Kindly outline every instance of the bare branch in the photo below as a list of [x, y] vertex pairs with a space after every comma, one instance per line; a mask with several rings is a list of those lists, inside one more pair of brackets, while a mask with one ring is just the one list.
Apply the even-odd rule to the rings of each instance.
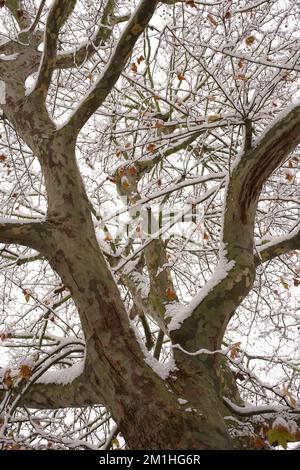
[[116, 47], [111, 57], [100, 78], [86, 98], [80, 104], [64, 127], [67, 132], [73, 132], [78, 133], [85, 123], [102, 104], [110, 92], [120, 76], [135, 44], [138, 39], [147, 26], [153, 14], [158, 3], [158, 0], [141, 0], [123, 32], [120, 37]]
[[32, 32], [34, 31], [38, 24], [43, 11], [44, 5], [45, 7], [46, 0], [42, 0], [40, 4], [35, 18], [31, 26], [29, 31]]
[[67, 20], [75, 7], [76, 3], [76, 0], [69, 1], [67, 0], [55, 0], [52, 5], [47, 18], [44, 43], [44, 50], [36, 84], [34, 91], [32, 93], [38, 94], [40, 96], [45, 99], [51, 82], [52, 74], [55, 68], [57, 51], [57, 47], [58, 35], [61, 28]]
[[[92, 38], [74, 51], [60, 52], [57, 57], [56, 68], [61, 69], [71, 68], [79, 66], [86, 60], [90, 58], [96, 51], [97, 49], [105, 44], [111, 36], [113, 25], [118, 22], [118, 19], [113, 16], [114, 9], [116, 4], [115, 0], [108, 0], [104, 8], [100, 22], [100, 26]], [[126, 16], [123, 20], [124, 22], [128, 19]]]
[[26, 29], [29, 25], [30, 23], [29, 18], [24, 11], [22, 7], [21, 9], [20, 6], [21, 2], [18, 0], [6, 0], [5, 5], [10, 11], [19, 25], [20, 29]]
[[[99, 392], [97, 396], [85, 374], [82, 374], [70, 383], [54, 383], [49, 382], [33, 383], [28, 391], [21, 399], [19, 405], [25, 405], [30, 408], [43, 409], [51, 409], [75, 407], [85, 407], [94, 404], [98, 404], [99, 400]], [[0, 402], [3, 398], [6, 391], [0, 390]], [[62, 375], [67, 374], [65, 369], [61, 371]]]
[[0, 243], [11, 244], [18, 244], [26, 246], [37, 249], [41, 248], [40, 247], [41, 238], [45, 232], [46, 227], [46, 223], [40, 222], [31, 221], [27, 222], [20, 222], [17, 220], [12, 220], [0, 219]]

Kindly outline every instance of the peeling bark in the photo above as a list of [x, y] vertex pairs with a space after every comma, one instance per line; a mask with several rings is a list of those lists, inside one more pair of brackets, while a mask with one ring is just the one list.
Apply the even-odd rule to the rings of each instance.
[[[5, 64], [0, 60], [0, 76], [6, 83], [6, 102], [3, 107], [6, 118], [37, 157], [42, 169], [48, 199], [47, 218], [44, 222], [16, 223], [0, 223], [0, 242], [21, 244], [35, 249], [46, 258], [70, 291], [79, 314], [86, 343], [86, 355], [84, 373], [69, 385], [35, 383], [20, 403], [39, 408], [75, 407], [102, 403], [110, 412], [131, 449], [230, 449], [234, 447], [223, 419], [229, 410], [223, 405], [223, 393], [238, 403], [240, 399], [227, 366], [217, 355], [190, 356], [179, 350], [174, 350], [176, 368], [165, 381], [148, 365], [132, 328], [116, 282], [96, 239], [90, 205], [76, 161], [76, 140], [79, 131], [107, 97], [120, 76], [135, 44], [148, 24], [159, 2], [155, 0], [141, 0], [122, 33], [115, 49], [101, 77], [64, 126], [58, 129], [48, 114], [45, 102], [53, 71], [70, 65], [70, 53], [56, 56], [58, 35], [61, 27], [73, 10], [76, 2], [54, 1], [49, 13], [44, 36], [44, 54], [39, 54], [37, 47], [41, 40], [40, 33], [26, 31], [22, 32], [29, 44], [8, 42], [2, 49], [17, 52], [17, 57]], [[253, 144], [248, 132], [244, 153], [234, 167], [227, 184], [224, 217], [223, 240], [227, 261], [235, 263], [224, 278], [206, 295], [178, 330], [168, 332], [165, 316], [168, 286], [173, 288], [169, 270], [166, 266], [166, 252], [161, 240], [156, 240], [145, 249], [144, 262], [149, 274], [150, 292], [146, 302], [139, 295], [130, 277], [121, 279], [130, 291], [135, 305], [158, 321], [165, 334], [169, 333], [173, 344], [179, 344], [189, 351], [205, 348], [212, 350], [219, 349], [229, 320], [253, 285], [256, 264], [293, 249], [299, 249], [299, 231], [290, 239], [260, 250], [260, 260], [254, 255], [253, 238], [254, 222], [259, 194], [265, 181], [299, 143], [300, 107], [298, 106], [286, 114], [268, 131], [257, 145]], [[25, 97], [25, 79], [38, 68], [39, 72], [34, 90]], [[114, 2], [107, 2], [103, 18], [104, 26], [109, 25], [109, 16], [113, 12]], [[98, 45], [110, 35], [109, 29], [100, 29], [97, 36]], [[150, 161], [139, 165], [143, 172], [152, 167]], [[7, 5], [14, 15], [16, 2], [6, 1]], [[80, 63], [84, 59], [82, 48], [75, 52]], [[176, 0], [164, 0], [165, 4], [175, 4]], [[19, 20], [19, 26], [25, 26], [24, 20]], [[243, 230], [231, 230], [237, 225]], [[89, 47], [86, 54], [93, 53]], [[186, 141], [187, 146], [194, 138]]]

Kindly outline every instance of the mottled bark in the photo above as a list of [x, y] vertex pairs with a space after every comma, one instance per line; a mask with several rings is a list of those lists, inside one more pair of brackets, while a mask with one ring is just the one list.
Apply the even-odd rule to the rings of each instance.
[[[101, 77], [64, 126], [59, 130], [49, 116], [45, 102], [53, 71], [68, 66], [70, 55], [57, 55], [57, 43], [59, 30], [77, 2], [55, 1], [49, 13], [44, 36], [44, 53], [37, 52], [37, 47], [42, 38], [40, 34], [24, 30], [25, 45], [10, 42], [2, 46], [5, 53], [18, 52], [17, 56], [6, 61], [0, 60], [0, 76], [6, 83], [6, 101], [3, 107], [6, 118], [40, 161], [48, 199], [47, 220], [39, 222], [0, 224], [0, 243], [19, 243], [37, 249], [48, 261], [70, 291], [79, 314], [86, 343], [86, 356], [83, 374], [68, 385], [34, 383], [20, 402], [38, 408], [49, 408], [103, 404], [111, 413], [130, 448], [141, 449], [229, 449], [233, 447], [223, 417], [228, 411], [223, 403], [222, 393], [239, 403], [239, 397], [226, 365], [217, 354], [191, 356], [174, 347], [176, 367], [165, 381], [148, 365], [131, 325], [116, 282], [96, 239], [89, 203], [77, 164], [75, 151], [77, 134], [90, 117], [106, 99], [120, 75], [136, 42], [148, 24], [159, 2], [155, 0], [142, 0], [126, 25]], [[254, 256], [253, 243], [254, 220], [258, 199], [263, 183], [300, 141], [300, 107], [298, 106], [281, 118], [256, 146], [248, 148], [234, 167], [228, 180], [224, 214], [223, 241], [227, 260], [235, 263], [227, 274], [202, 300], [178, 330], [168, 332], [165, 317], [166, 291], [169, 285], [173, 289], [167, 266], [157, 275], [157, 270], [166, 264], [166, 253], [162, 242], [157, 240], [145, 250], [145, 261], [150, 281], [149, 310], [153, 317], [160, 316], [162, 328], [170, 335], [173, 345], [178, 343], [190, 352], [204, 347], [211, 350], [219, 349], [228, 320], [253, 286], [257, 260]], [[299, 234], [289, 240], [260, 250], [261, 261], [277, 256], [292, 248], [299, 248]], [[25, 79], [40, 66], [35, 89], [25, 97]], [[128, 286], [136, 303], [145, 315], [145, 301], [137, 297], [129, 279]], [[104, 24], [109, 26], [108, 16], [113, 10], [114, 2], [107, 2], [103, 16]], [[109, 29], [98, 31], [97, 42], [106, 41], [109, 35]], [[6, 1], [7, 5], [15, 16], [16, 2]], [[78, 61], [83, 60], [82, 50], [78, 50]], [[174, 4], [176, 0], [164, 0], [165, 4]], [[25, 25], [23, 19], [19, 21], [20, 28]], [[231, 230], [238, 225], [243, 230]], [[91, 47], [86, 53], [92, 54]]]
[[[300, 106], [296, 105], [292, 110], [287, 110], [277, 122], [267, 130], [262, 138], [252, 148], [245, 151], [234, 164], [228, 180], [224, 205], [224, 217], [222, 243], [220, 257], [222, 263], [233, 263], [222, 281], [221, 279], [194, 309], [192, 313], [183, 323], [180, 329], [172, 332], [173, 341], [180, 344], [191, 351], [203, 348], [214, 350], [220, 348], [226, 327], [234, 312], [252, 288], [255, 276], [256, 260], [254, 256], [254, 228], [255, 216], [260, 193], [264, 183], [272, 173], [288, 156], [297, 146], [300, 141]], [[284, 253], [288, 246], [296, 246], [298, 238], [297, 233], [290, 243], [281, 241]], [[267, 250], [261, 254], [267, 258]], [[277, 246], [278, 255], [282, 254]], [[269, 256], [272, 257], [272, 249]]]

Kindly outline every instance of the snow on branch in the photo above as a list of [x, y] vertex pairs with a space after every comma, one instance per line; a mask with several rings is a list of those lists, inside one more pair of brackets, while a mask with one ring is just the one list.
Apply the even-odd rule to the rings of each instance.
[[251, 405], [239, 406], [235, 404], [225, 397], [223, 397], [223, 401], [226, 406], [235, 414], [242, 416], [246, 416], [248, 417], [258, 415], [274, 413], [278, 413], [287, 412], [291, 414], [300, 414], [300, 408], [291, 409], [290, 407], [284, 406], [275, 406], [269, 405], [253, 406]]
[[171, 315], [170, 308], [168, 312], [171, 316], [171, 320], [169, 324], [169, 331], [177, 330], [186, 319], [189, 318], [201, 303], [206, 296], [227, 277], [229, 272], [234, 268], [235, 262], [233, 261], [228, 262], [225, 260], [221, 260], [211, 279], [207, 282], [197, 295], [192, 299], [190, 303], [186, 306], [176, 310], [175, 314], [172, 314]]
[[[59, 51], [57, 56], [56, 67], [58, 69], [63, 69], [77, 67], [94, 54], [100, 46], [104, 46], [111, 36], [114, 24], [119, 22], [118, 18], [114, 17], [115, 0], [108, 0], [105, 5], [98, 30], [95, 33], [90, 40], [82, 42], [79, 46], [73, 50], [65, 51]], [[125, 19], [121, 19], [126, 22], [127, 17]]]
[[271, 240], [266, 240], [262, 245], [257, 248], [257, 252], [255, 256], [255, 264], [258, 265], [267, 261], [271, 260], [276, 257], [283, 255], [293, 250], [300, 250], [300, 221], [299, 226], [288, 234], [282, 236], [276, 237]]
[[142, 352], [143, 352], [145, 362], [158, 376], [164, 380], [166, 380], [171, 372], [176, 370], [176, 365], [172, 357], [168, 362], [163, 363], [157, 360], [147, 349], [141, 337], [139, 332], [134, 323], [131, 320], [131, 327], [133, 330]]
[[103, 103], [120, 76], [135, 44], [147, 26], [155, 11], [155, 9], [159, 2], [158, 0], [141, 0], [121, 35], [113, 52], [112, 55], [101, 76], [92, 89], [79, 105], [70, 118], [64, 127], [67, 133], [71, 127], [75, 132], [78, 132]]
[[[155, 192], [154, 194], [148, 195], [140, 199], [135, 205], [135, 209], [136, 209], [151, 201], [166, 195], [172, 194], [174, 191], [178, 191], [183, 188], [208, 182], [209, 181], [222, 179], [227, 175], [223, 172], [216, 173], [187, 179], [181, 182], [170, 185], [166, 188], [162, 190]], [[127, 205], [127, 206], [117, 211], [103, 219], [101, 222], [105, 223], [112, 219], [112, 218], [117, 217], [131, 209], [131, 207]]]
[[184, 353], [190, 356], [205, 355], [214, 355], [219, 354], [225, 356], [232, 350], [232, 346], [227, 347], [226, 349], [222, 349], [213, 351], [206, 349], [199, 349], [198, 351], [190, 352], [181, 347], [179, 344], [175, 344], [171, 346], [174, 349], [178, 349]]
[[72, 12], [76, 4], [76, 0], [55, 0], [52, 5], [48, 14], [44, 38], [44, 49], [36, 83], [35, 87], [32, 93], [37, 94], [45, 99], [51, 82], [52, 74], [55, 68], [56, 60], [58, 35], [60, 30]]

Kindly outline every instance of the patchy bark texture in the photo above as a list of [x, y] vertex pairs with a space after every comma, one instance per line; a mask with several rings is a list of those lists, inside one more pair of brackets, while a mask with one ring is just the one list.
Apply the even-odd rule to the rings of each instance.
[[[57, 69], [71, 67], [93, 53], [93, 48], [82, 46], [74, 53], [57, 52], [58, 33], [76, 5], [76, 1], [54, 1], [48, 15], [44, 36], [38, 31], [27, 29], [19, 33], [19, 42], [6, 42], [6, 53], [17, 53], [16, 59], [9, 61], [0, 61], [0, 78], [6, 82], [6, 101], [3, 107], [6, 118], [36, 156], [41, 166], [47, 192], [48, 208], [46, 221], [21, 223], [0, 223], [0, 242], [24, 245], [35, 249], [46, 258], [68, 288], [79, 313], [86, 344], [86, 356], [83, 374], [67, 385], [35, 383], [21, 400], [29, 407], [42, 408], [72, 407], [101, 404], [107, 407], [131, 449], [232, 449], [235, 445], [229, 435], [224, 419], [228, 411], [223, 403], [223, 393], [237, 402], [239, 397], [227, 365], [216, 355], [191, 356], [174, 347], [175, 368], [165, 381], [148, 365], [131, 325], [114, 276], [102, 252], [96, 238], [89, 201], [76, 161], [76, 142], [79, 131], [106, 99], [120, 76], [136, 42], [147, 26], [159, 3], [155, 0], [142, 0], [127, 23], [100, 78], [66, 123], [58, 129], [50, 117], [45, 102], [53, 72]], [[179, 329], [169, 332], [165, 309], [169, 299], [166, 293], [175, 291], [169, 270], [163, 242], [159, 239], [148, 245], [139, 261], [140, 274], [147, 269], [150, 282], [148, 298], [142, 297], [130, 275], [123, 274], [120, 281], [130, 291], [139, 314], [147, 313], [156, 321], [164, 334], [170, 337], [172, 343], [191, 353], [203, 348], [213, 351], [221, 347], [225, 329], [232, 315], [253, 286], [256, 265], [292, 249], [299, 249], [299, 231], [285, 242], [265, 246], [258, 256], [253, 254], [254, 222], [258, 200], [264, 182], [300, 142], [300, 106], [296, 106], [280, 119], [264, 136], [257, 145], [248, 144], [228, 177], [224, 207], [223, 254], [228, 262], [235, 262], [224, 278], [213, 287], [183, 322]], [[105, 44], [110, 34], [109, 28], [104, 28], [113, 18], [114, 2], [107, 2], [103, 15], [102, 25], [96, 35], [96, 46]], [[138, 172], [130, 180], [138, 198], [138, 180], [157, 163], [157, 159], [137, 163]], [[38, 74], [34, 89], [26, 96], [24, 89], [25, 79], [36, 70]], [[26, 14], [17, 20], [21, 28], [29, 28], [28, 20]], [[16, 15], [15, 1], [7, 2], [7, 7]], [[44, 46], [43, 55], [36, 48], [43, 40]], [[117, 181], [118, 191], [122, 194], [122, 185]], [[176, 1], [169, 0], [162, 3], [169, 5]], [[242, 230], [231, 230], [237, 224]]]

